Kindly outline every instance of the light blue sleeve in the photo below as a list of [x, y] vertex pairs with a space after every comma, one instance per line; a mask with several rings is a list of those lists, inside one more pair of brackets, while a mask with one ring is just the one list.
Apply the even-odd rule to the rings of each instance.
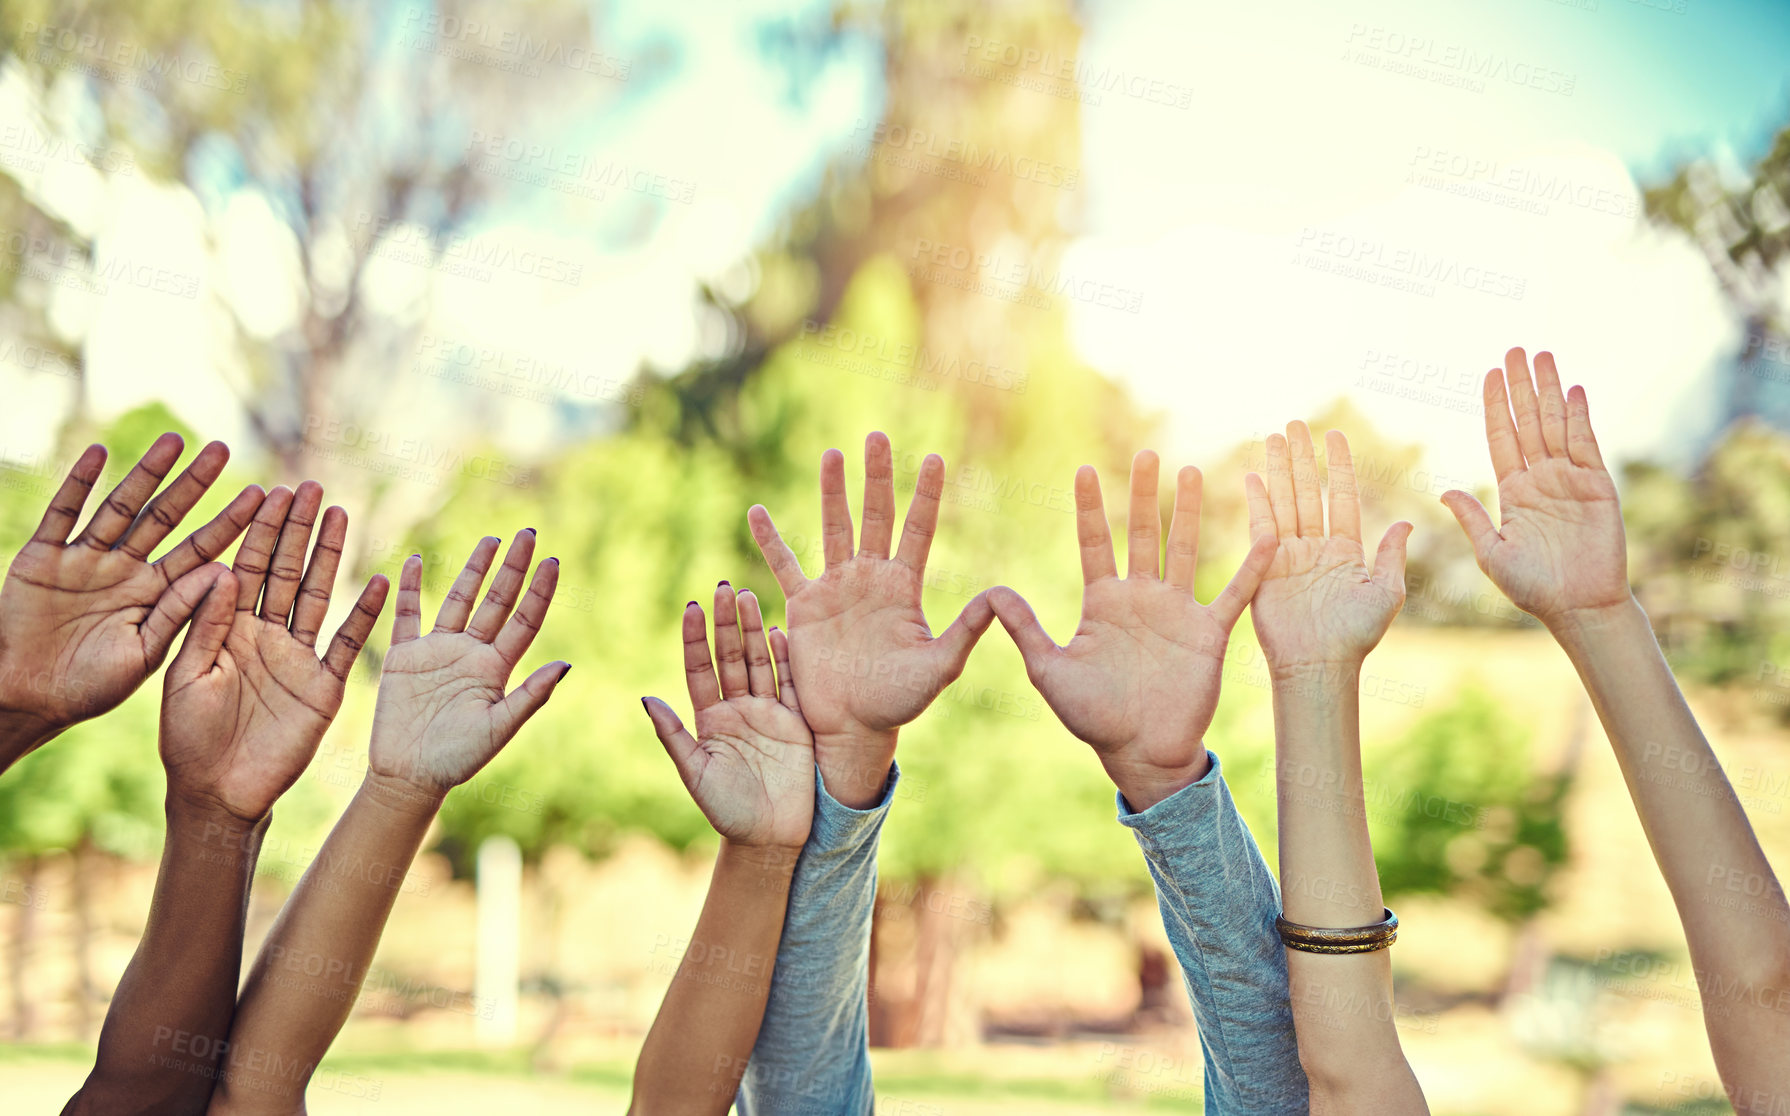
[[877, 883], [876, 859], [880, 832], [899, 780], [899, 767], [893, 767], [879, 802], [862, 811], [839, 804], [826, 790], [816, 770], [815, 813], [811, 833], [797, 861], [764, 1018], [735, 1101], [739, 1116], [863, 1116], [872, 1112], [874, 1097], [868, 1049], [867, 997], [870, 931]]
[[1155, 884], [1160, 912], [1190, 994], [1204, 1059], [1203, 1080], [1206, 1116], [1304, 1116], [1308, 1111], [1308, 1085], [1298, 1059], [1284, 950], [1273, 923], [1281, 908], [1278, 886], [1223, 780], [1218, 754], [1211, 753], [1211, 770], [1199, 781], [1143, 811], [1134, 813], [1122, 795], [1118, 796], [1119, 823], [1133, 830]]

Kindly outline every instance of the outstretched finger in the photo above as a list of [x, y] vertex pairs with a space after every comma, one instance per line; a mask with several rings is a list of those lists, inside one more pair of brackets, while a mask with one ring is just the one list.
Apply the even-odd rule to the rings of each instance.
[[243, 489], [217, 516], [190, 534], [179, 544], [155, 563], [168, 581], [174, 581], [202, 565], [215, 560], [249, 527], [267, 496], [260, 486], [251, 484]]
[[1517, 440], [1526, 461], [1531, 467], [1549, 456], [1546, 443], [1542, 435], [1539, 405], [1526, 354], [1521, 347], [1512, 347], [1505, 355], [1505, 374], [1517, 429]]
[[740, 627], [739, 610], [735, 593], [729, 582], [722, 581], [717, 584], [714, 595], [714, 649], [718, 670], [721, 694], [725, 699], [746, 696], [749, 692], [749, 673], [746, 662], [746, 650]]
[[1313, 444], [1308, 427], [1303, 421], [1295, 420], [1287, 426], [1287, 438], [1291, 459], [1295, 507], [1300, 537], [1323, 538], [1325, 534], [1325, 521], [1322, 492], [1319, 482]]
[[687, 687], [694, 709], [698, 713], [722, 700], [722, 693], [717, 682], [709, 646], [704, 613], [697, 601], [691, 601], [687, 605], [682, 617], [683, 656]]
[[298, 485], [279, 531], [277, 542], [268, 565], [268, 572], [259, 614], [263, 619], [284, 626], [289, 625], [292, 611], [305, 569], [306, 553], [323, 497], [323, 489], [316, 481], [308, 480]]
[[928, 454], [923, 460], [917, 477], [915, 493], [905, 519], [895, 559], [919, 573], [923, 573], [936, 530], [944, 483], [945, 467], [943, 459], [938, 454]]
[[549, 557], [537, 565], [526, 594], [493, 641], [493, 647], [511, 670], [515, 668], [542, 628], [556, 591], [561, 562], [555, 557]]
[[1160, 512], [1158, 500], [1159, 458], [1153, 451], [1143, 450], [1136, 454], [1131, 467], [1128, 520], [1128, 577], [1158, 578], [1160, 574]]
[[421, 583], [423, 562], [420, 555], [413, 554], [405, 560], [400, 572], [392, 639], [393, 646], [418, 638], [420, 634], [421, 614]]
[[1278, 529], [1266, 484], [1258, 473], [1250, 472], [1245, 476], [1245, 491], [1249, 520], [1249, 535], [1252, 540], [1267, 537], [1278, 538]]
[[1300, 525], [1296, 502], [1290, 451], [1285, 437], [1279, 434], [1270, 434], [1266, 440], [1266, 457], [1267, 489], [1277, 536], [1284, 539], [1299, 537]]
[[160, 436], [125, 477], [104, 500], [75, 543], [101, 550], [111, 549], [135, 521], [140, 511], [178, 460], [184, 444], [179, 435], [169, 432]]
[[1326, 433], [1329, 489], [1328, 495], [1330, 527], [1333, 536], [1361, 542], [1359, 491], [1351, 454], [1346, 437], [1335, 430]]
[[481, 586], [502, 541], [494, 536], [485, 536], [477, 543], [468, 560], [451, 587], [439, 611], [432, 633], [463, 631], [470, 617]]
[[1568, 457], [1567, 409], [1561, 382], [1553, 356], [1550, 352], [1544, 351], [1537, 354], [1534, 362], [1539, 414], [1539, 426], [1547, 453], [1553, 457]]
[[800, 713], [800, 704], [790, 662], [790, 655], [787, 634], [773, 625], [768, 631], [768, 640], [778, 680], [778, 699], [785, 706]]
[[514, 538], [502, 564], [493, 578], [484, 600], [468, 625], [467, 633], [485, 642], [494, 640], [509, 617], [527, 578], [537, 538], [535, 528], [526, 528]]
[[888, 558], [893, 538], [895, 505], [892, 447], [886, 435], [879, 431], [871, 433], [865, 441], [865, 490], [862, 522], [859, 533], [859, 554], [870, 557]]
[[118, 549], [142, 561], [174, 530], [221, 474], [229, 458], [229, 450], [222, 441], [214, 441], [205, 446], [174, 483], [153, 497], [127, 532]]
[[262, 501], [237, 550], [232, 566], [238, 585], [237, 607], [239, 611], [255, 611], [268, 575], [275, 548], [294, 497], [293, 490], [277, 485]]
[[1076, 524], [1084, 584], [1092, 584], [1102, 579], [1117, 577], [1116, 564], [1108, 521], [1106, 516], [1097, 472], [1090, 464], [1078, 468], [1074, 484], [1077, 512]]
[[754, 696], [773, 698], [777, 696], [775, 671], [766, 640], [766, 634], [759, 602], [751, 590], [740, 590], [736, 597], [740, 628], [743, 641], [749, 693]]
[[1228, 633], [1252, 598], [1271, 565], [1278, 550], [1279, 540], [1271, 535], [1256, 538], [1239, 569], [1224, 589], [1209, 607], [1210, 614]]
[[105, 446], [95, 444], [87, 447], [78, 458], [47, 508], [33, 537], [33, 541], [66, 544], [89, 495], [103, 470], [107, 455]]
[[1505, 478], [1523, 469], [1525, 463], [1510, 409], [1504, 375], [1498, 368], [1487, 373], [1482, 392], [1488, 448], [1497, 481], [1501, 483]]
[[1567, 397], [1567, 443], [1570, 456], [1574, 463], [1584, 467], [1604, 470], [1605, 466], [1589, 419], [1587, 394], [1582, 386], [1574, 386]]
[[820, 475], [822, 503], [822, 528], [823, 550], [826, 569], [849, 562], [853, 555], [853, 530], [845, 482], [843, 453], [836, 449], [828, 449], [822, 456]]
[[372, 632], [387, 598], [390, 586], [389, 580], [383, 574], [376, 574], [369, 581], [357, 599], [355, 605], [330, 642], [323, 659], [324, 667], [345, 684], [356, 661]]
[[291, 631], [295, 638], [306, 646], [314, 646], [327, 613], [333, 593], [333, 586], [343, 552], [348, 522], [347, 512], [339, 506], [332, 506], [324, 512], [309, 564], [292, 611]]
[[1202, 479], [1199, 469], [1186, 465], [1177, 474], [1175, 503], [1166, 547], [1165, 580], [1176, 587], [1191, 589], [1196, 575], [1202, 499]]

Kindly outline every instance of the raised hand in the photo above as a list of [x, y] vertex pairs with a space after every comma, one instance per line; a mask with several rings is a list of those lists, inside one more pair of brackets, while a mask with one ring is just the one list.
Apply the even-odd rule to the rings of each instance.
[[1271, 671], [1281, 673], [1329, 667], [1353, 671], [1382, 637], [1403, 604], [1406, 544], [1413, 525], [1402, 521], [1391, 526], [1381, 540], [1372, 572], [1367, 568], [1361, 535], [1358, 489], [1346, 437], [1333, 430], [1326, 435], [1329, 470], [1329, 534], [1325, 530], [1324, 502], [1309, 432], [1303, 421], [1289, 423], [1286, 438], [1270, 434], [1266, 447], [1268, 482], [1252, 472], [1245, 481], [1253, 537], [1278, 537], [1278, 547], [1251, 604], [1254, 627]]
[[1092, 747], [1132, 808], [1141, 811], [1203, 776], [1209, 767], [1203, 737], [1215, 712], [1227, 639], [1274, 552], [1273, 539], [1257, 539], [1236, 575], [1210, 606], [1198, 603], [1193, 591], [1198, 545], [1202, 476], [1193, 466], [1180, 470], [1168, 542], [1166, 578], [1159, 573], [1160, 513], [1157, 498], [1159, 462], [1154, 452], [1142, 451], [1133, 460], [1131, 479], [1127, 577], [1119, 578], [1096, 470], [1084, 465], [1076, 475], [1077, 527], [1085, 586], [1081, 622], [1067, 646], [1058, 647], [1045, 632], [1027, 602], [1004, 585], [990, 591], [991, 605], [1023, 655], [1029, 677], [1069, 731]]
[[341, 704], [350, 671], [382, 608], [389, 588], [385, 577], [375, 574], [320, 658], [315, 646], [329, 606], [349, 518], [339, 506], [326, 511], [307, 569], [304, 558], [324, 492], [309, 480], [296, 490], [276, 487], [260, 505], [231, 570], [218, 572], [165, 679], [159, 742], [171, 790], [253, 824], [302, 773]]
[[720, 583], [715, 594], [715, 645], [720, 661], [719, 686], [704, 627], [703, 609], [692, 600], [683, 614], [684, 665], [697, 731], [693, 738], [667, 704], [658, 698], [641, 699], [657, 735], [676, 765], [688, 790], [716, 831], [733, 843], [750, 846], [800, 848], [808, 838], [812, 821], [814, 777], [813, 741], [791, 678], [788, 637], [773, 626], [766, 634], [756, 596], [745, 589], [736, 596], [727, 582]]
[[[571, 665], [557, 660], [536, 670], [506, 696], [505, 685], [544, 622], [557, 582], [559, 563], [554, 557], [544, 560], [527, 579], [536, 539], [532, 528], [517, 535], [475, 615], [472, 608], [501, 542], [495, 537], [482, 538], [446, 597], [430, 635], [420, 636], [422, 560], [417, 555], [407, 559], [401, 571], [391, 647], [384, 661], [371, 738], [369, 764], [373, 773], [436, 800], [478, 772], [548, 699]], [[525, 579], [529, 589], [517, 607]]]
[[961, 673], [970, 651], [994, 617], [984, 594], [978, 594], [938, 638], [931, 636], [921, 605], [925, 565], [936, 526], [944, 476], [943, 459], [930, 453], [923, 461], [898, 548], [890, 558], [895, 509], [892, 452], [887, 437], [877, 431], [866, 438], [864, 522], [856, 553], [841, 452], [829, 448], [820, 464], [825, 572], [809, 580], [762, 505], [752, 506], [748, 516], [753, 535], [785, 595], [793, 676], [801, 688], [803, 713], [813, 732], [816, 762], [829, 793], [847, 806], [865, 806], [881, 795], [893, 756], [898, 728], [916, 718]]
[[1441, 497], [1473, 543], [1478, 564], [1514, 604], [1553, 628], [1581, 614], [1627, 605], [1632, 599], [1627, 573], [1625, 535], [1615, 486], [1604, 465], [1590, 423], [1585, 389], [1575, 386], [1565, 396], [1552, 354], [1537, 353], [1534, 384], [1523, 348], [1513, 348], [1505, 355], [1505, 369], [1489, 371], [1483, 389], [1488, 444], [1498, 483], [1501, 523], [1496, 527], [1478, 500], [1463, 491], [1451, 490]]
[[85, 529], [71, 541], [69, 537], [106, 462], [106, 449], [94, 444], [80, 456], [52, 501], [33, 536], [13, 560], [0, 593], [0, 716], [30, 722], [37, 743], [73, 724], [115, 708], [159, 667], [175, 639], [217, 572], [201, 572], [177, 589], [176, 584], [221, 554], [249, 523], [264, 497], [258, 486], [247, 487], [216, 517], [155, 563], [147, 556], [175, 529], [221, 473], [230, 453], [220, 441], [208, 444], [173, 483], [156, 496], [156, 490], [181, 455], [183, 441], [171, 432], [158, 439], [95, 512]]

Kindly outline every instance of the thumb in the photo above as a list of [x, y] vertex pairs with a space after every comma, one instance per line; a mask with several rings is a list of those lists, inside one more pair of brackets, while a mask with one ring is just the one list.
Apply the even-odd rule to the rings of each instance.
[[666, 703], [655, 697], [641, 698], [643, 707], [652, 723], [655, 732], [677, 769], [686, 786], [692, 785], [696, 774], [698, 743], [684, 727], [679, 718]]
[[492, 707], [492, 716], [503, 743], [507, 743], [529, 718], [545, 705], [572, 666], [566, 661], [556, 661], [547, 664], [535, 671], [503, 699]]
[[1482, 504], [1473, 496], [1461, 490], [1450, 490], [1442, 495], [1441, 500], [1454, 515], [1473, 546], [1477, 561], [1482, 570], [1487, 568], [1491, 551], [1502, 538]]
[[989, 604], [1020, 651], [1029, 676], [1035, 681], [1062, 650], [1046, 633], [1028, 602], [1014, 590], [1004, 585], [994, 587], [987, 592]]
[[971, 650], [994, 620], [994, 615], [989, 599], [989, 593], [985, 591], [976, 595], [966, 606], [954, 622], [930, 644], [927, 650], [937, 660], [943, 660], [938, 675], [941, 685], [947, 685], [961, 674]]
[[187, 678], [201, 677], [214, 667], [235, 619], [238, 584], [235, 575], [220, 563], [209, 563], [178, 578], [164, 593], [143, 625], [144, 652], [152, 667], [160, 663], [179, 628], [191, 617], [192, 623], [171, 668], [171, 673]]
[[1371, 576], [1372, 581], [1402, 601], [1405, 594], [1405, 575], [1408, 540], [1413, 530], [1413, 524], [1400, 520], [1389, 527], [1378, 547]]

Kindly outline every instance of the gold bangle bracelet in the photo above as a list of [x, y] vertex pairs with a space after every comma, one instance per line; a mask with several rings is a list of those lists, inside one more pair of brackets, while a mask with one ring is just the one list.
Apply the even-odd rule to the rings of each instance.
[[1283, 917], [1276, 917], [1275, 926], [1283, 943], [1287, 948], [1305, 952], [1325, 954], [1352, 954], [1373, 952], [1386, 949], [1397, 940], [1399, 918], [1388, 908], [1384, 908], [1384, 917], [1381, 922], [1357, 928], [1323, 928], [1290, 922]]

